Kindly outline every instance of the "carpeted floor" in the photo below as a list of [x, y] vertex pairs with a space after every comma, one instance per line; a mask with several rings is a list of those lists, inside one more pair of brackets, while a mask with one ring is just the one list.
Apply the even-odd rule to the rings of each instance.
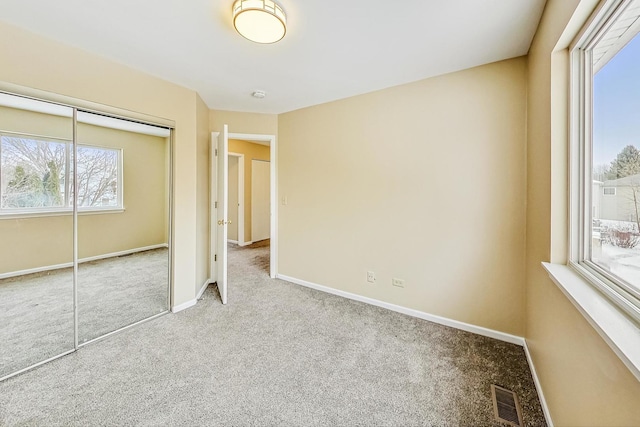
[[[74, 340], [72, 268], [67, 268], [0, 280], [0, 362], [0, 377], [73, 349]], [[161, 312], [168, 310], [168, 249], [157, 249], [128, 255], [79, 264], [78, 277], [78, 322], [79, 342], [82, 343]]]
[[291, 284], [267, 278], [268, 246], [232, 248], [229, 253], [229, 305], [221, 306], [215, 287], [210, 286], [197, 306], [179, 313], [166, 315], [85, 347], [75, 353], [0, 383], [0, 425], [90, 426], [95, 425], [196, 426], [500, 426], [493, 419], [489, 384], [494, 383], [515, 391], [521, 400], [526, 426], [545, 426], [541, 409], [522, 348]]

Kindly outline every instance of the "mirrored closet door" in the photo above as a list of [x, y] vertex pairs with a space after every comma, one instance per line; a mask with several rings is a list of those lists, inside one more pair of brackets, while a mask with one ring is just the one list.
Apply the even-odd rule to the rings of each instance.
[[0, 93], [0, 378], [66, 352], [74, 350], [73, 233], [73, 216], [71, 210], [73, 138], [73, 108]]
[[76, 350], [84, 344], [144, 320], [168, 312], [170, 289], [170, 134], [170, 128], [110, 116], [49, 102], [0, 92], [0, 344], [0, 380]]
[[168, 225], [169, 221], [168, 196], [169, 133], [166, 129], [80, 111], [78, 115], [77, 139], [78, 229], [78, 305], [79, 343], [84, 343], [126, 326], [168, 310], [169, 257]]

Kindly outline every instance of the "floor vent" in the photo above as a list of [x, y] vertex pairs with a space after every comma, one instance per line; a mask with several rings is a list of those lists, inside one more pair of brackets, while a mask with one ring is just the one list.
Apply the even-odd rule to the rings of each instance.
[[496, 419], [500, 422], [513, 426], [519, 427], [523, 426], [522, 417], [522, 412], [518, 400], [517, 395], [513, 392], [504, 388], [495, 385], [491, 385], [494, 412]]

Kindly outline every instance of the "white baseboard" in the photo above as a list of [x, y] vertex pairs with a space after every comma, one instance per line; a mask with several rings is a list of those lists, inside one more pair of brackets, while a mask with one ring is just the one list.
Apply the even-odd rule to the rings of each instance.
[[163, 248], [168, 248], [168, 244], [163, 243], [161, 244], [151, 245], [149, 246], [131, 249], [117, 252], [79, 259], [78, 262], [81, 263], [93, 261], [115, 257], [133, 254], [138, 252], [142, 252], [152, 250]]
[[470, 324], [408, 308], [363, 296], [298, 279], [284, 275], [278, 274], [276, 278], [289, 282], [328, 293], [380, 307], [407, 315], [469, 332], [514, 344], [524, 346], [525, 342], [523, 337], [517, 336], [494, 330]]
[[548, 427], [554, 427], [553, 423], [548, 406], [545, 399], [541, 384], [538, 377], [527, 343], [526, 338], [523, 346], [526, 356], [539, 398]]
[[210, 279], [206, 279], [196, 297], [196, 300], [200, 300], [201, 299], [209, 284], [213, 283], [212, 282]]
[[30, 274], [67, 268], [73, 267], [73, 262], [66, 263], [46, 266], [28, 269], [17, 271], [4, 273], [0, 274], [0, 279], [4, 279], [14, 277]]
[[209, 284], [214, 283], [210, 279], [206, 279], [200, 289], [195, 299], [193, 299], [179, 305], [172, 307], [171, 310], [172, 313], [176, 313], [187, 309], [191, 307], [196, 305], [198, 301], [199, 301], [206, 290]]
[[193, 299], [179, 305], [175, 306], [171, 308], [171, 312], [174, 313], [174, 314], [187, 309], [191, 307], [196, 305], [197, 301], [197, 299]]
[[227, 242], [229, 243], [236, 244], [241, 247], [247, 246], [252, 244], [254, 243], [253, 241], [241, 242], [234, 240], [228, 239]]
[[[115, 257], [133, 254], [138, 252], [142, 252], [162, 248], [167, 248], [168, 244], [165, 243], [137, 248], [111, 253], [78, 259], [78, 263], [83, 263]], [[41, 272], [73, 267], [73, 262], [60, 264], [45, 266], [28, 269], [0, 274], [0, 279], [3, 279]]]

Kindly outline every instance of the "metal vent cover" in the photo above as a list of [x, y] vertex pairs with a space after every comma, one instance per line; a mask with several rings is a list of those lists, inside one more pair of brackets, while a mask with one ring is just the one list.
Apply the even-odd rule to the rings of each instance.
[[498, 421], [512, 426], [519, 427], [523, 426], [522, 417], [522, 413], [518, 399], [515, 393], [499, 386], [491, 384], [491, 388], [495, 419]]

